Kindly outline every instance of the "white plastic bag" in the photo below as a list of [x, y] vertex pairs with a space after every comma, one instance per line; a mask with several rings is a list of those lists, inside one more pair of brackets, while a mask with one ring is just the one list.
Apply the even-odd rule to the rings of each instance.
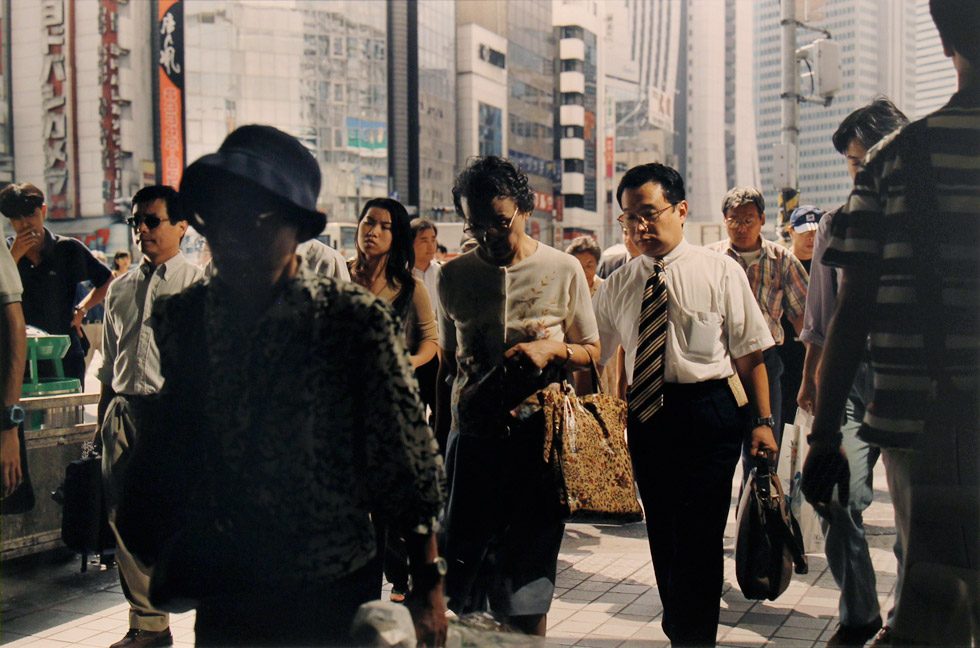
[[795, 419], [795, 424], [785, 424], [777, 464], [777, 474], [785, 489], [786, 498], [791, 512], [799, 524], [806, 552], [810, 553], [818, 550], [823, 544], [823, 532], [818, 514], [804, 498], [801, 487], [802, 470], [809, 448], [806, 437], [811, 431], [813, 416], [802, 409], [798, 409]]

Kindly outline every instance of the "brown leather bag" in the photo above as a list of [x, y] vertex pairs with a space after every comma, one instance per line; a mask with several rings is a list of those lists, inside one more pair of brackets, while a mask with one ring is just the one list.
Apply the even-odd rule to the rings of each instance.
[[553, 384], [535, 393], [544, 413], [545, 435], [543, 453], [544, 460], [554, 467], [560, 506], [568, 517], [598, 517], [605, 521], [634, 522], [644, 518], [637, 496], [631, 460], [625, 439], [627, 408], [625, 401], [613, 396], [601, 393], [578, 396], [567, 382]]
[[780, 482], [768, 457], [755, 457], [755, 463], [741, 495], [736, 517], [735, 561], [737, 582], [746, 598], [774, 600], [786, 590], [791, 580], [794, 564], [796, 573], [807, 574], [808, 567], [799, 526], [789, 510]]

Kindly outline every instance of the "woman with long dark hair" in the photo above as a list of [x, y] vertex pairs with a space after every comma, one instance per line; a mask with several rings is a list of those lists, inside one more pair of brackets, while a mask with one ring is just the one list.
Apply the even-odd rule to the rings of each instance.
[[403, 205], [394, 199], [374, 198], [365, 203], [358, 220], [356, 245], [357, 255], [350, 263], [351, 279], [391, 305], [395, 314], [401, 321], [414, 370], [428, 362], [438, 353], [438, 332], [430, 297], [422, 283], [413, 277], [411, 269], [414, 265], [414, 235], [410, 227], [411, 219]]
[[[414, 233], [411, 228], [411, 219], [403, 205], [394, 199], [374, 197], [365, 204], [359, 217], [356, 241], [357, 256], [350, 262], [351, 280], [390, 304], [399, 321], [411, 359], [412, 368], [416, 371], [436, 357], [438, 350], [438, 332], [433, 308], [424, 284], [412, 275], [411, 270], [414, 266]], [[385, 520], [376, 520], [376, 532], [379, 552], [383, 554], [383, 573], [392, 586], [391, 601], [403, 602], [408, 592], [408, 565], [404, 539], [390, 530]]]

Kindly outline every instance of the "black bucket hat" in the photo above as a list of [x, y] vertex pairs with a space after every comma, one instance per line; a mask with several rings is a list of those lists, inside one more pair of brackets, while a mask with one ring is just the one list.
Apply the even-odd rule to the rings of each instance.
[[264, 125], [247, 125], [238, 128], [227, 136], [216, 153], [202, 156], [185, 170], [181, 180], [180, 193], [189, 211], [190, 220], [201, 232], [206, 232], [207, 224], [194, 208], [198, 198], [212, 191], [215, 185], [205, 183], [222, 177], [245, 181], [277, 201], [292, 207], [291, 213], [301, 225], [299, 235], [301, 242], [317, 236], [325, 227], [327, 215], [317, 210], [316, 204], [321, 185], [321, 171], [313, 155], [294, 137], [273, 127]]

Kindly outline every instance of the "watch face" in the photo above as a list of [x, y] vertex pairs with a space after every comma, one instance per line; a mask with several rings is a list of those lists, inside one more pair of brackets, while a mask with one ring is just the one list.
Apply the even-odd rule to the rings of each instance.
[[25, 415], [24, 409], [17, 405], [7, 407], [3, 411], [3, 421], [13, 425], [18, 425], [24, 421]]

